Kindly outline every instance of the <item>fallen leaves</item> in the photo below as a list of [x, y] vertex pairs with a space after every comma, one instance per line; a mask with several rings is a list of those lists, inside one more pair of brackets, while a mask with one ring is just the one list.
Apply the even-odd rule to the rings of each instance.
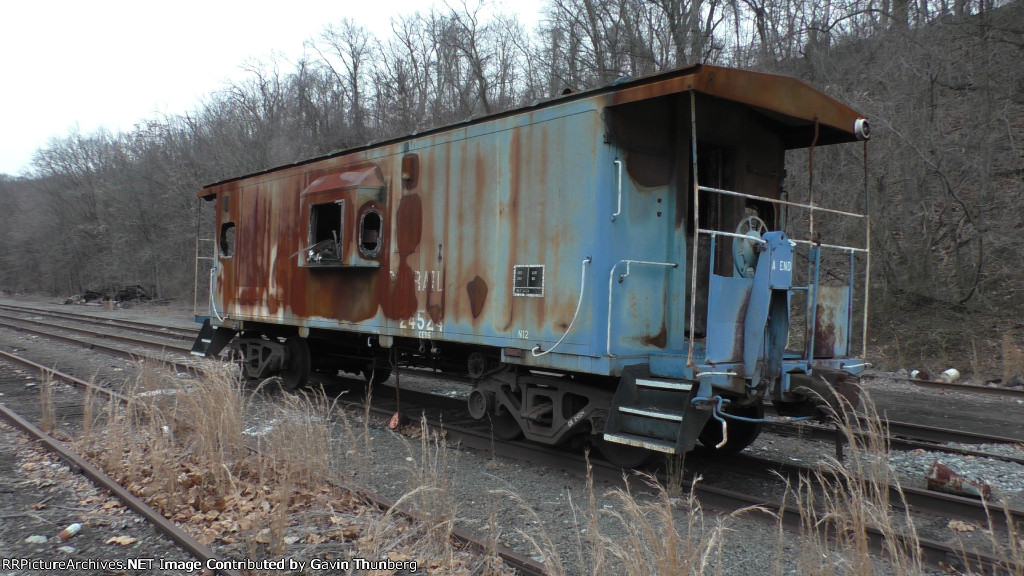
[[965, 532], [973, 532], [978, 528], [974, 525], [960, 520], [951, 520], [947, 525], [947, 527], [956, 532], [964, 533]]

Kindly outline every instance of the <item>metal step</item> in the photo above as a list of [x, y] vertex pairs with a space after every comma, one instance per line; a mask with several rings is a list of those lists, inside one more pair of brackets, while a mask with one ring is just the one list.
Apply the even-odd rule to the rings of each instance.
[[655, 407], [644, 408], [628, 406], [619, 406], [618, 410], [623, 413], [631, 415], [677, 422], [682, 422], [684, 413], [680, 410], [670, 410], [654, 408]]
[[604, 437], [608, 442], [624, 444], [656, 451], [674, 454], [691, 450], [697, 442], [699, 434], [710, 413], [698, 409], [691, 405], [691, 400], [699, 387], [698, 382], [652, 377], [648, 366], [638, 365], [625, 368], [614, 396], [603, 431]]
[[633, 446], [643, 448], [650, 450], [673, 454], [676, 453], [676, 444], [664, 440], [626, 433], [606, 433], [602, 436], [605, 441]]
[[210, 344], [215, 333], [215, 330], [208, 319], [206, 319], [201, 327], [200, 332], [191, 349], [191, 354], [196, 356], [205, 357]]
[[191, 354], [199, 357], [217, 356], [231, 340], [237, 331], [226, 328], [217, 328], [212, 325], [209, 319], [206, 319], [191, 349]]
[[636, 387], [641, 388], [649, 388], [665, 390], [673, 390], [683, 392], [688, 392], [692, 389], [693, 383], [670, 381], [662, 381], [637, 378], [635, 382]]

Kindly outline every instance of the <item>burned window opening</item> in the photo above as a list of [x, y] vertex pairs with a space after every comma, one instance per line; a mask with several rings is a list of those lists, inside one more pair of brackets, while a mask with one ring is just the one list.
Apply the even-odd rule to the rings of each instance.
[[341, 262], [343, 254], [344, 222], [344, 200], [311, 205], [309, 216], [309, 235], [308, 242], [309, 246], [306, 250], [306, 263], [330, 263]]
[[220, 254], [221, 258], [229, 258], [233, 256], [235, 251], [235, 235], [236, 237], [235, 223], [231, 222], [226, 222], [221, 225], [219, 244]]
[[363, 213], [360, 221], [359, 246], [361, 254], [365, 257], [374, 257], [378, 255], [381, 249], [382, 216], [380, 212], [375, 209], [370, 209]]

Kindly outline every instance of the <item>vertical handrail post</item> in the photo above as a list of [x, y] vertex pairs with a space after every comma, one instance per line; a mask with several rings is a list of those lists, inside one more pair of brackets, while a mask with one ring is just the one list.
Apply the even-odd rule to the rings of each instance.
[[699, 234], [699, 185], [695, 105], [695, 90], [690, 90], [691, 132], [691, 154], [693, 181], [692, 193], [693, 197], [693, 244], [691, 254], [692, 259], [691, 266], [690, 326], [690, 340], [687, 365], [692, 367], [695, 342], [695, 315], [697, 284], [697, 269]]

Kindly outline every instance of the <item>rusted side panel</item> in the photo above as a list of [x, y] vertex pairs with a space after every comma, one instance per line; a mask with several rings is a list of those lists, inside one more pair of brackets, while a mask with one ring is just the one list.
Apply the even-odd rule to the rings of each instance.
[[[405, 145], [382, 148], [308, 165], [300, 172], [293, 167], [211, 187], [212, 194], [228, 196], [238, 235], [236, 257], [221, 259], [217, 284], [229, 320], [249, 320], [292, 326], [310, 326], [531, 349], [553, 345], [568, 329], [580, 294], [579, 264], [594, 251], [594, 172], [603, 125], [590, 104], [577, 106], [570, 115], [550, 110], [541, 117], [518, 117], [412, 140]], [[334, 202], [343, 202], [343, 255], [336, 264], [306, 263], [304, 250], [312, 239], [310, 209]], [[360, 220], [369, 209], [383, 213], [380, 253], [372, 257], [350, 258], [360, 241]], [[545, 268], [545, 291], [542, 297], [513, 296], [514, 268], [518, 264]], [[561, 348], [589, 354], [591, 308], [588, 304]], [[414, 182], [403, 179], [403, 156], [416, 153], [419, 167]], [[380, 186], [380, 195], [364, 193]]]
[[[566, 116], [549, 114], [496, 123], [488, 129], [469, 128], [462, 143], [448, 147], [448, 173], [436, 177], [447, 181], [449, 215], [432, 213], [437, 222], [454, 223], [447, 233], [449, 259], [447, 288], [451, 301], [444, 328], [445, 336], [463, 341], [490, 342], [530, 350], [539, 345], [544, 350], [559, 339], [570, 324], [579, 296], [581, 263], [597, 231], [593, 221], [593, 173], [601, 126], [599, 116], [591, 111]], [[543, 269], [544, 294], [516, 295], [514, 290], [516, 266]], [[591, 306], [584, 306], [572, 333], [560, 345], [561, 352], [589, 342]], [[591, 352], [584, 347], [576, 352]]]
[[736, 278], [711, 275], [709, 295], [707, 338], [707, 361], [711, 363], [732, 362], [742, 362], [744, 347], [744, 322], [754, 280], [747, 278]]
[[[522, 349], [524, 363], [585, 370], [610, 354], [635, 358], [681, 352], [685, 342], [688, 283], [689, 202], [689, 97], [679, 91], [691, 86], [717, 98], [703, 97], [698, 106], [699, 140], [734, 150], [735, 181], [754, 194], [777, 195], [784, 141], [774, 130], [807, 124], [804, 112], [761, 100], [756, 113], [715, 99], [727, 97], [750, 103], [750, 90], [787, 90], [818, 105], [837, 108], [820, 118], [841, 117], [852, 111], [794, 81], [697, 67], [596, 93], [212, 185], [199, 192], [202, 197], [228, 198], [217, 224], [235, 223], [236, 253], [219, 258], [216, 292], [219, 313], [233, 320], [265, 322], [291, 329], [303, 326]], [[315, 208], [326, 218], [338, 218], [339, 247], [334, 255], [315, 261], [308, 252], [312, 242], [332, 239], [332, 230], [313, 229]], [[370, 241], [363, 234], [367, 214], [381, 214]], [[536, 358], [527, 351], [546, 351], [562, 340], [555, 354]], [[740, 88], [721, 87], [726, 82], [739, 82]]]
[[851, 315], [850, 304], [850, 290], [848, 286], [828, 286], [820, 285], [818, 289], [815, 323], [814, 348], [814, 358], [829, 358], [846, 356], [849, 352], [849, 342]]

